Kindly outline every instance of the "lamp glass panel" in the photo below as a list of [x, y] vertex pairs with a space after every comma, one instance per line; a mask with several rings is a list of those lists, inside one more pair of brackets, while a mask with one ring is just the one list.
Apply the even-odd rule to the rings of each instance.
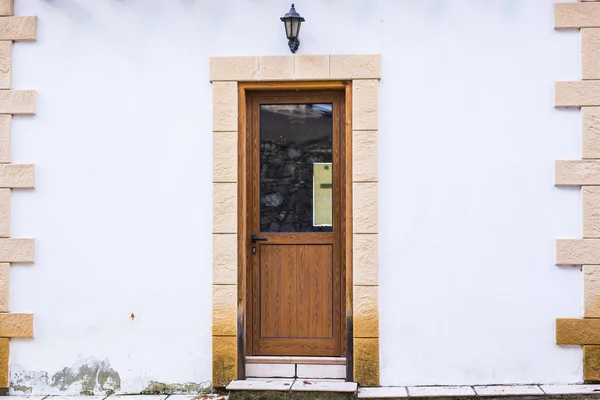
[[298, 18], [293, 18], [292, 21], [292, 37], [297, 39], [299, 31], [300, 27], [300, 19]]
[[292, 37], [292, 18], [286, 18], [285, 21], [286, 36], [289, 38]]

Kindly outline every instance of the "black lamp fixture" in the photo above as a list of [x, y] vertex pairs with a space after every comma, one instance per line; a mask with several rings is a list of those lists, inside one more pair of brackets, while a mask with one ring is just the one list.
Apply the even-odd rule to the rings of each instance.
[[294, 4], [292, 4], [290, 11], [281, 18], [285, 25], [286, 35], [288, 39], [288, 45], [292, 53], [294, 53], [298, 50], [300, 43], [298, 39], [299, 35], [301, 24], [306, 20], [296, 12]]

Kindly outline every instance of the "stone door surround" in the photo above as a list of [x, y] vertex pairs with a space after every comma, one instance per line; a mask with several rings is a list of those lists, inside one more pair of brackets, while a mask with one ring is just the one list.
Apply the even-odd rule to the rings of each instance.
[[244, 83], [280, 82], [292, 89], [295, 84], [305, 87], [326, 82], [347, 82], [347, 112], [351, 117], [348, 128], [352, 139], [351, 186], [352, 210], [345, 210], [351, 217], [352, 230], [349, 241], [351, 245], [346, 254], [347, 266], [351, 272], [347, 274], [346, 283], [353, 290], [348, 290], [346, 315], [353, 330], [353, 352], [347, 356], [349, 362], [353, 359], [353, 379], [363, 386], [379, 386], [378, 265], [378, 212], [377, 207], [378, 185], [377, 161], [378, 113], [378, 89], [380, 76], [380, 55], [298, 55], [294, 56], [219, 57], [210, 59], [210, 75], [213, 91], [213, 277], [212, 329], [213, 387], [223, 387], [243, 374], [243, 356], [240, 352], [243, 342], [244, 310], [241, 263], [242, 258], [238, 253], [239, 238], [238, 214], [244, 205], [238, 204], [240, 189], [245, 183], [238, 180], [238, 169], [241, 155], [238, 146], [245, 129], [239, 125], [245, 111], [239, 98], [244, 99]]

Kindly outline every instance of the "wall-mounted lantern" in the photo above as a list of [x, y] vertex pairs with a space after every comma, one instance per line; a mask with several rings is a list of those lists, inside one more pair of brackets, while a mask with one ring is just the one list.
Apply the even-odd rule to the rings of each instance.
[[288, 45], [292, 53], [294, 53], [298, 50], [300, 43], [298, 39], [299, 35], [301, 24], [306, 20], [296, 12], [294, 4], [292, 4], [290, 11], [281, 18], [285, 25], [286, 35], [288, 39]]

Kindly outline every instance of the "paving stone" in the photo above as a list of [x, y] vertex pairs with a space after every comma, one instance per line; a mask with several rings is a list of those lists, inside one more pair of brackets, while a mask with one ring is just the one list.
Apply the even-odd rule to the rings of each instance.
[[600, 385], [540, 385], [540, 389], [547, 394], [581, 394], [596, 393], [600, 393]]
[[475, 396], [475, 391], [471, 387], [467, 386], [432, 386], [426, 387], [408, 387], [408, 392], [410, 397], [424, 397], [437, 396], [441, 397], [448, 396]]
[[408, 392], [406, 387], [374, 387], [372, 388], [363, 388], [359, 389], [358, 394], [358, 398], [374, 398], [378, 399], [383, 398], [392, 398], [392, 399], [408, 397]]
[[495, 385], [493, 386], [475, 386], [474, 388], [477, 395], [484, 396], [503, 396], [528, 395], [543, 395], [544, 393], [539, 386], [535, 385]]

